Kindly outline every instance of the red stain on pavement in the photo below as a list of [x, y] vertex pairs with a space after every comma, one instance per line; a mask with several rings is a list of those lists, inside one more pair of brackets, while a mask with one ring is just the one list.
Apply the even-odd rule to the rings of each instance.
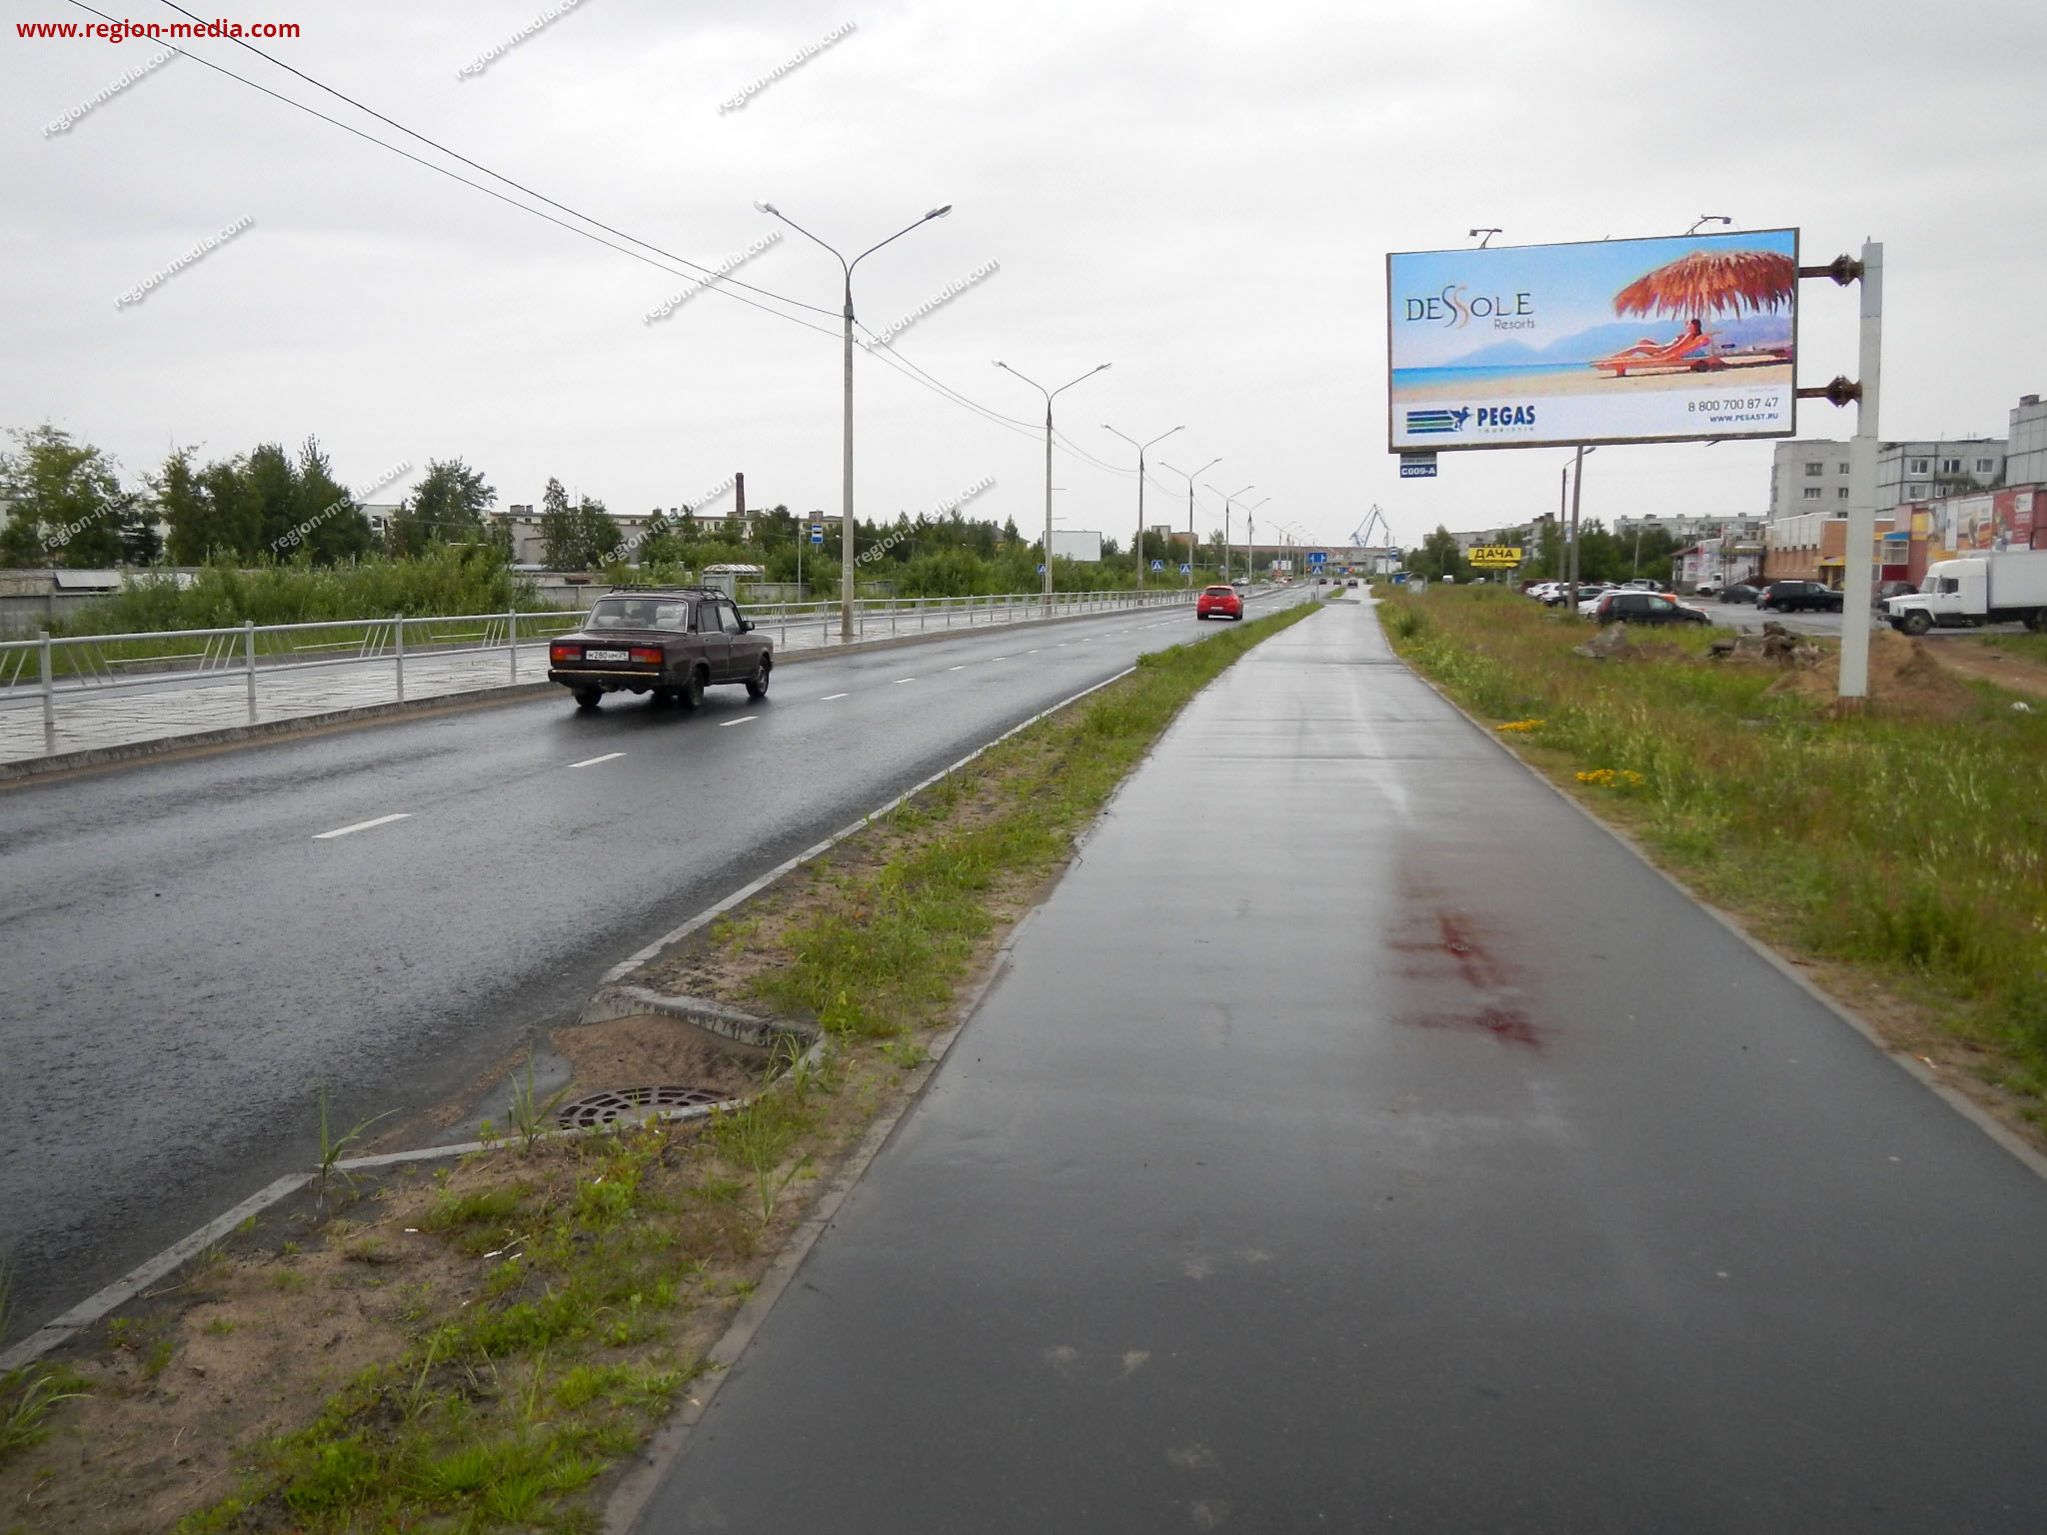
[[1417, 1027], [1487, 1033], [1506, 1043], [1539, 1050], [1544, 1042], [1540, 1029], [1519, 1010], [1489, 1007], [1467, 1014], [1437, 1014], [1406, 1018], [1402, 1021]]

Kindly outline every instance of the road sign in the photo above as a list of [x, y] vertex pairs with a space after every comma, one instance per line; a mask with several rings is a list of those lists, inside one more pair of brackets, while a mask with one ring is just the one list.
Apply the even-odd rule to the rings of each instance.
[[1306, 561], [1309, 567], [1314, 568], [1325, 566], [1327, 559], [1327, 552], [1320, 550], [1311, 550], [1306, 553]]
[[821, 545], [824, 541], [824, 527], [820, 524], [811, 524], [809, 529], [810, 541], [813, 545]]
[[1042, 563], [1040, 563], [1037, 568], [1037, 574], [1042, 576], [1046, 571], [1046, 566]]
[[1405, 453], [1400, 455], [1399, 478], [1437, 478], [1437, 455], [1433, 452]]
[[1164, 568], [1164, 560], [1154, 559], [1150, 563], [1150, 569], [1154, 572], [1163, 572]]
[[1179, 573], [1184, 575], [1191, 574], [1191, 565], [1186, 563], [1182, 563], [1179, 568]]

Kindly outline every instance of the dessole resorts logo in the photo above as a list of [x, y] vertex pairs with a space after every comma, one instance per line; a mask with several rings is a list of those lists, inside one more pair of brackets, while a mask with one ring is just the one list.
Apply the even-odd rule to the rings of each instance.
[[1404, 299], [1403, 323], [1435, 324], [1451, 330], [1463, 330], [1474, 320], [1489, 322], [1492, 329], [1506, 331], [1535, 329], [1536, 323], [1531, 292], [1471, 295], [1467, 284], [1451, 283], [1435, 294]]

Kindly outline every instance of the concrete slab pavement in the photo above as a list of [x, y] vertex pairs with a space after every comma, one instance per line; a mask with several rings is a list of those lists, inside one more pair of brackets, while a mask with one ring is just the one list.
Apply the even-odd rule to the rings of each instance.
[[2047, 1362], [2047, 1183], [1518, 765], [1390, 657], [1368, 607], [1342, 604], [1262, 645], [1195, 702], [1124, 790], [1064, 881], [1016, 939], [1012, 963], [732, 1372], [634, 1527], [640, 1531], [930, 1530], [2036, 1531], [2047, 1526], [2035, 1399]]

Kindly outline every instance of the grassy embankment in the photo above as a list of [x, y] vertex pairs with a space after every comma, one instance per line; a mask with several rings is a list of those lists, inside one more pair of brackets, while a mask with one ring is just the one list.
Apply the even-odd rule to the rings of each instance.
[[913, 1086], [933, 1035], [949, 1025], [1011, 923], [1043, 894], [1082, 831], [1183, 705], [1254, 643], [1315, 611], [1309, 603], [1143, 659], [1136, 673], [1002, 744], [641, 972], [646, 982], [822, 1024], [833, 1044], [823, 1067], [785, 1067], [742, 1111], [692, 1125], [657, 1126], [584, 1140], [533, 1140], [546, 1108], [520, 1092], [500, 1150], [355, 1190], [330, 1180], [323, 1211], [273, 1217], [198, 1263], [157, 1299], [126, 1310], [61, 1358], [0, 1383], [0, 1423], [21, 1403], [22, 1434], [0, 1445], [0, 1530], [290, 1530], [592, 1528], [607, 1469], [632, 1452], [705, 1368], [704, 1356], [801, 1218], [822, 1178]]
[[1771, 691], [1784, 674], [1772, 666], [1706, 660], [1707, 632], [1655, 636], [1640, 659], [1593, 662], [1569, 654], [1591, 631], [1508, 592], [1436, 591], [1395, 599], [1381, 610], [1394, 647], [1549, 774], [1637, 837], [1666, 865], [1773, 945], [1832, 964], [1860, 1001], [1872, 986], [1904, 1002], [1903, 1025], [1935, 1029], [2037, 1129], [2047, 1114], [2047, 801], [2040, 788], [2047, 757], [2047, 713], [2015, 711], [2012, 697], [1914, 665], [1915, 680], [1888, 687], [1880, 676], [1867, 711], [1841, 716], [1813, 691]]

